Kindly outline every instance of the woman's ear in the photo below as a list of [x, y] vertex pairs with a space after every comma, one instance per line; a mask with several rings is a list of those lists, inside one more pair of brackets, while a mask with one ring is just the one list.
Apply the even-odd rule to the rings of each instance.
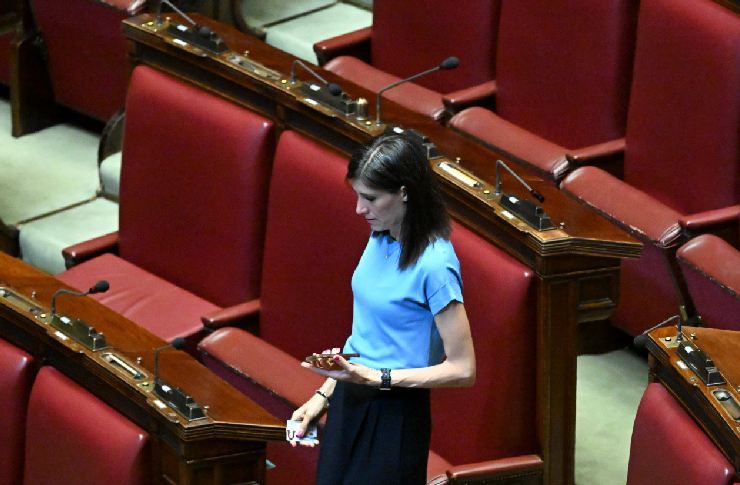
[[407, 202], [407, 194], [405, 186], [401, 186], [400, 190], [402, 195], [402, 198], [403, 202]]

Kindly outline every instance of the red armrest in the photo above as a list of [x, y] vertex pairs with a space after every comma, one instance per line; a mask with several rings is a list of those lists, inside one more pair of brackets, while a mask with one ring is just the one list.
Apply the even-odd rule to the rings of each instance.
[[495, 80], [490, 80], [477, 85], [466, 88], [449, 93], [443, 96], [443, 102], [447, 110], [450, 114], [454, 114], [472, 106], [480, 106], [493, 107], [497, 86]]
[[101, 236], [64, 248], [62, 252], [65, 261], [65, 265], [68, 269], [84, 261], [86, 261], [105, 253], [112, 253], [117, 254], [118, 250], [119, 236], [118, 231]]
[[371, 36], [372, 28], [368, 27], [345, 34], [321, 41], [314, 44], [314, 51], [316, 55], [320, 66], [324, 66], [328, 62], [333, 59], [340, 56], [352, 56], [362, 60], [370, 65], [370, 58]]
[[680, 242], [681, 229], [678, 223], [681, 214], [645, 193], [620, 180], [599, 168], [586, 166], [576, 170], [566, 177], [560, 185], [561, 189], [569, 193], [585, 204], [591, 207], [641, 239], [648, 239], [659, 247], [668, 248]]
[[224, 308], [204, 316], [200, 319], [207, 328], [214, 330], [226, 326], [242, 326], [247, 325], [252, 326], [257, 324], [261, 307], [260, 299], [256, 299], [250, 301]]
[[704, 234], [690, 240], [677, 251], [677, 258], [692, 267], [698, 272], [704, 275], [721, 287], [731, 290], [736, 295], [740, 295], [740, 255], [740, 251], [723, 240], [711, 234]]
[[506, 458], [452, 467], [447, 473], [450, 484], [459, 483], [467, 483], [471, 481], [477, 481], [487, 478], [494, 478], [499, 481], [505, 478], [517, 479], [516, 483], [523, 485], [541, 483], [543, 472], [543, 461], [538, 455], [525, 455], [523, 456]]
[[680, 218], [679, 222], [681, 226], [690, 237], [700, 234], [707, 233], [714, 233], [736, 246], [740, 243], [738, 240], [738, 234], [740, 231], [740, 205], [726, 207], [685, 216]]
[[596, 165], [619, 178], [623, 178], [623, 169], [624, 153], [626, 145], [625, 138], [617, 139], [573, 150], [566, 154], [566, 158], [574, 168], [587, 165]]

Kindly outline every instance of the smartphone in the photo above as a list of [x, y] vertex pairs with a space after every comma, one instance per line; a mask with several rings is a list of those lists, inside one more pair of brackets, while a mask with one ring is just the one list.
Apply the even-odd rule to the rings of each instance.
[[306, 362], [314, 362], [320, 359], [330, 359], [338, 355], [346, 359], [353, 357], [359, 357], [360, 355], [356, 353], [343, 353], [333, 354], [330, 353], [326, 354], [318, 354], [307, 356], [305, 359]]

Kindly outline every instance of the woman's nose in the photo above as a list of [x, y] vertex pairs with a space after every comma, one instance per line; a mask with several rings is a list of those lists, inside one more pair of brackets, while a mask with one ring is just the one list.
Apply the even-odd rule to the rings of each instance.
[[359, 198], [357, 199], [356, 208], [356, 214], [361, 215], [367, 213], [367, 209], [362, 202], [363, 201]]

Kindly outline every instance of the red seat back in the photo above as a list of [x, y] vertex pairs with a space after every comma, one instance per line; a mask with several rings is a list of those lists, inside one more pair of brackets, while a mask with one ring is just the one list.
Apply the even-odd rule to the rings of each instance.
[[650, 383], [647, 388], [639, 405], [633, 429], [628, 468], [628, 485], [653, 485], [659, 483], [670, 483], [686, 485], [726, 485], [731, 483], [735, 471], [731, 464], [662, 384], [658, 383]]
[[33, 378], [33, 359], [27, 353], [0, 338], [0, 395], [0, 443], [0, 483], [8, 484], [21, 483], [22, 479], [25, 432], [26, 411]]
[[451, 240], [460, 261], [464, 287], [463, 294], [475, 345], [477, 368], [476, 384], [472, 388], [438, 389], [432, 392], [433, 418], [432, 449], [452, 464], [457, 465], [538, 452], [535, 429], [535, 390], [536, 298], [533, 275], [530, 269], [507, 255], [497, 247], [462, 226], [455, 224]]
[[702, 317], [706, 325], [711, 327], [732, 330], [740, 330], [740, 251], [714, 235], [705, 234], [691, 240], [680, 248], [677, 254], [679, 263], [687, 283], [690, 294], [698, 312]]
[[441, 93], [446, 93], [493, 79], [495, 75], [495, 51], [500, 5], [500, 0], [466, 0], [463, 7], [459, 2], [447, 0], [406, 0], [401, 2], [394, 0], [376, 0], [373, 4], [372, 53], [372, 65], [381, 70], [403, 78], [434, 67], [448, 56], [457, 56], [461, 63], [456, 70], [439, 72], [417, 80], [417, 84]]
[[496, 111], [503, 118], [550, 141], [569, 148], [578, 148], [622, 137], [624, 133], [631, 75], [637, 0], [596, 1], [590, 0], [517, 0], [502, 3], [496, 70], [497, 87]]
[[633, 81], [626, 138], [625, 181], [646, 192], [677, 211], [687, 214], [734, 205], [740, 196], [738, 122], [740, 112], [740, 17], [712, 0], [643, 0], [641, 4]]
[[121, 22], [130, 15], [126, 12], [94, 0], [31, 0], [34, 17], [42, 34], [48, 54], [48, 65], [56, 101], [61, 104], [99, 120], [106, 121], [123, 106], [128, 82], [129, 64], [127, 56], [127, 43], [121, 29]]
[[293, 132], [285, 132], [281, 136], [276, 152], [270, 186], [270, 194], [264, 254], [260, 326], [260, 337], [299, 359], [327, 348], [341, 347], [351, 332], [352, 308], [351, 277], [371, 232], [365, 221], [355, 214], [355, 195], [345, 180], [348, 158]]
[[39, 372], [32, 389], [28, 412], [24, 484], [67, 485], [73, 483], [135, 485], [149, 482], [148, 437], [144, 431], [52, 367], [44, 367]]
[[219, 306], [232, 305], [258, 296], [268, 181], [273, 151], [272, 122], [215, 96], [145, 66], [139, 66], [134, 71], [127, 101], [120, 196], [120, 255], [125, 259]]

